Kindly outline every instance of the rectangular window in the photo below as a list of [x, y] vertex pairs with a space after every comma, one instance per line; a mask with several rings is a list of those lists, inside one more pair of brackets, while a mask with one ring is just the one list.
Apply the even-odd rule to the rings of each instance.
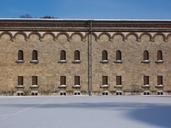
[[18, 85], [23, 85], [24, 84], [23, 81], [23, 76], [18, 76]]
[[38, 76], [32, 76], [32, 85], [38, 85]]
[[60, 85], [66, 85], [66, 76], [60, 76]]
[[144, 76], [144, 85], [149, 85], [149, 76]]
[[116, 76], [116, 85], [122, 85], [122, 77], [120, 76]]
[[75, 76], [74, 79], [74, 84], [76, 85], [80, 85], [80, 76]]
[[102, 85], [108, 85], [108, 76], [102, 76]]
[[163, 76], [157, 76], [157, 85], [163, 85]]

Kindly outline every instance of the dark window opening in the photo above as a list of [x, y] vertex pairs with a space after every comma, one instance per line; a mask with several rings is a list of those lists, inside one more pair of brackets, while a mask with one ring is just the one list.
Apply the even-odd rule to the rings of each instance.
[[102, 76], [102, 85], [108, 85], [108, 76]]
[[66, 60], [66, 51], [62, 50], [60, 53], [60, 60]]
[[33, 50], [32, 53], [32, 60], [38, 60], [38, 54], [37, 50]]
[[32, 85], [38, 85], [38, 77], [36, 76], [32, 76]]
[[157, 76], [157, 85], [163, 85], [163, 76]]
[[144, 85], [149, 85], [149, 76], [144, 76]]
[[18, 53], [18, 60], [24, 60], [24, 54], [22, 50], [19, 50]]
[[60, 85], [66, 85], [66, 76], [60, 76]]
[[149, 52], [146, 50], [145, 49], [143, 56], [143, 60], [149, 60]]
[[108, 54], [106, 50], [103, 50], [102, 53], [102, 60], [108, 60]]
[[157, 60], [163, 60], [163, 57], [162, 52], [163, 51], [159, 50], [157, 52]]
[[77, 49], [74, 53], [74, 60], [80, 60], [80, 51], [78, 50]]
[[74, 84], [76, 85], [80, 85], [80, 76], [75, 76], [74, 79]]
[[122, 85], [122, 76], [116, 76], [116, 85]]
[[18, 85], [23, 85], [24, 84], [23, 77], [24, 76], [18, 76]]
[[122, 60], [122, 54], [120, 50], [117, 50], [116, 53], [116, 59], [117, 61]]

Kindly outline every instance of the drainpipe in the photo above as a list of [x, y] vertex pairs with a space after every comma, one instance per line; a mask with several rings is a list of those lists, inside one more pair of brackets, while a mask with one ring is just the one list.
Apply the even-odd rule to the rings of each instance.
[[88, 21], [89, 28], [88, 29], [88, 95], [91, 96], [92, 96], [92, 20]]

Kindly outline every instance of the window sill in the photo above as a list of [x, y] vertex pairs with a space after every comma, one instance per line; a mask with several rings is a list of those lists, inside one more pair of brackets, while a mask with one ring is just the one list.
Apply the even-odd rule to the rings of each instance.
[[161, 88], [165, 86], [162, 85], [157, 85], [154, 87]]
[[38, 88], [40, 86], [36, 85], [31, 85], [30, 88]]
[[150, 60], [144, 60], [140, 63], [150, 63]]
[[104, 88], [108, 88], [109, 86], [107, 83], [106, 85], [102, 85], [99, 87]]
[[59, 60], [58, 63], [67, 63], [67, 61], [65, 60]]
[[142, 85], [142, 87], [147, 88], [149, 88], [151, 86], [147, 84], [148, 85]]
[[39, 60], [31, 60], [30, 63], [37, 64], [39, 63]]
[[104, 64], [110, 62], [107, 60], [102, 60], [99, 62]]
[[57, 87], [62, 88], [66, 88], [68, 86], [66, 85], [60, 85]]
[[24, 86], [22, 85], [17, 85], [16, 88], [24, 88]]
[[115, 85], [114, 87], [118, 88], [122, 88], [124, 86], [122, 85]]
[[114, 62], [114, 63], [118, 63], [119, 64], [124, 62], [121, 60], [117, 60], [115, 61]]
[[16, 63], [24, 63], [26, 61], [22, 60], [16, 60]]
[[73, 85], [73, 88], [80, 88], [82, 86], [78, 85]]
[[154, 62], [158, 64], [160, 63], [164, 63], [164, 60], [158, 60]]
[[81, 63], [81, 60], [75, 60], [71, 63]]

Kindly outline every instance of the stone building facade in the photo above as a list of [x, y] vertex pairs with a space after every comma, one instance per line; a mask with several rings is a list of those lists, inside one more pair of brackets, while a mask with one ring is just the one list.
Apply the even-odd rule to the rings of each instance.
[[24, 19], [1, 19], [0, 22], [0, 94], [5, 95], [87, 95], [171, 95], [171, 21], [152, 21], [106, 20], [78, 20]]

